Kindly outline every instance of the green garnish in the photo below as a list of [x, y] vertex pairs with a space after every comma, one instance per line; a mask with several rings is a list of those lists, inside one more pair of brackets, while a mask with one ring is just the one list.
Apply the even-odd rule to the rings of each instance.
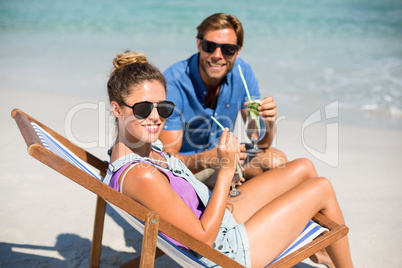
[[258, 109], [260, 101], [259, 100], [257, 101], [252, 101], [247, 104], [247, 108], [248, 112], [252, 113], [250, 114], [255, 114], [257, 116], [259, 115], [259, 111]]
[[258, 121], [259, 112], [258, 108], [260, 103], [260, 100], [253, 100], [247, 103], [247, 110], [250, 115], [252, 120], [256, 122], [258, 130], [260, 128], [259, 119]]

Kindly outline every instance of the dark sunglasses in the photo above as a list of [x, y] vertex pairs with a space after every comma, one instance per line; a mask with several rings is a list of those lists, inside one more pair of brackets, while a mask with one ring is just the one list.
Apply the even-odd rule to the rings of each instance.
[[138, 119], [144, 119], [148, 117], [151, 113], [154, 107], [156, 106], [159, 116], [163, 118], [167, 118], [173, 113], [175, 106], [173, 102], [167, 101], [161, 101], [156, 104], [152, 103], [153, 102], [143, 101], [145, 102], [140, 102], [135, 104], [132, 106], [127, 105], [123, 101], [121, 104], [133, 110], [133, 115]]
[[206, 40], [200, 39], [201, 47], [204, 52], [209, 53], [213, 53], [216, 49], [218, 46], [221, 50], [222, 54], [228, 56], [232, 56], [238, 51], [240, 46], [239, 45], [231, 44], [221, 44]]

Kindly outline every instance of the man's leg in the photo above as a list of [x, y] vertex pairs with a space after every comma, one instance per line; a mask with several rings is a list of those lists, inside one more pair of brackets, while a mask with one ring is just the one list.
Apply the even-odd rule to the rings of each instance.
[[[266, 171], [275, 168], [283, 168], [288, 160], [285, 154], [281, 151], [275, 148], [270, 147], [263, 153], [255, 155], [249, 155], [246, 159], [244, 165], [244, 178], [249, 179]], [[246, 144], [246, 149], [253, 145], [250, 144]]]

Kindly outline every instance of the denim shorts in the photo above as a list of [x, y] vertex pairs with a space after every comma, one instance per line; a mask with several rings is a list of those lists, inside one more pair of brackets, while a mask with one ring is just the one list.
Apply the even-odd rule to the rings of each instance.
[[[228, 209], [226, 209], [224, 216], [223, 221], [221, 225], [220, 230], [213, 246], [217, 250], [226, 255], [232, 259], [243, 265], [247, 267], [251, 267], [249, 243], [245, 226], [237, 223]], [[220, 267], [204, 257], [200, 256], [200, 261], [207, 265], [209, 267]]]

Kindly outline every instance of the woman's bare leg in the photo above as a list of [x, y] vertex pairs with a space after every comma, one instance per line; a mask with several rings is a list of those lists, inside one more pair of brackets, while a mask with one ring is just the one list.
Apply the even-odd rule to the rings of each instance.
[[270, 170], [246, 182], [238, 188], [247, 191], [247, 197], [239, 202], [229, 202], [228, 207], [231, 212], [238, 223], [243, 223], [246, 221], [256, 212], [271, 201], [294, 187], [304, 181], [313, 177], [317, 177], [317, 173], [314, 166], [310, 160], [306, 159], [298, 159], [288, 162], [284, 168]]
[[[261, 267], [268, 264], [296, 239], [311, 218], [319, 211], [320, 211], [329, 218], [340, 224], [344, 224], [343, 216], [336, 199], [335, 194], [329, 181], [324, 178], [314, 178], [305, 181], [273, 200], [254, 214], [245, 224], [250, 242], [251, 261], [253, 267]], [[352, 267], [352, 263], [349, 248], [348, 237], [344, 237], [327, 248], [329, 254], [337, 267]]]

